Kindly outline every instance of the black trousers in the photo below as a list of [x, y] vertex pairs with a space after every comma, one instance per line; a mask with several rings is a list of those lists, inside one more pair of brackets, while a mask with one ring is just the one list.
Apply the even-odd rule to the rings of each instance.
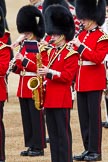
[[5, 130], [3, 120], [3, 113], [4, 101], [0, 101], [0, 160], [5, 160]]
[[19, 98], [21, 111], [22, 120], [24, 135], [25, 147], [32, 147], [38, 149], [42, 149], [46, 147], [46, 141], [45, 143], [46, 136], [45, 129], [44, 112], [44, 110], [40, 110], [40, 111], [36, 109], [34, 104], [34, 100], [33, 100], [30, 98]]
[[66, 109], [58, 108], [60, 109], [54, 108], [46, 108], [46, 120], [48, 131], [49, 136], [50, 140], [50, 144], [51, 156], [52, 162], [72, 162], [72, 137], [70, 125], [70, 109]]
[[102, 132], [101, 115], [101, 106], [102, 91], [92, 91], [90, 92], [77, 92], [77, 97], [78, 111], [80, 124], [81, 132], [84, 148], [90, 152], [98, 153], [101, 154], [101, 148]]
[[106, 96], [105, 98], [106, 106], [106, 110], [107, 116], [108, 118], [108, 98]]

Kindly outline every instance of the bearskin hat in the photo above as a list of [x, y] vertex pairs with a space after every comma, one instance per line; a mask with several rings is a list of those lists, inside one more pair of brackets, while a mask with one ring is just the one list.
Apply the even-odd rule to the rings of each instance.
[[23, 6], [19, 11], [17, 15], [16, 21], [17, 27], [19, 33], [29, 32], [33, 32], [35, 36], [36, 35], [39, 38], [43, 38], [44, 34], [45, 34], [45, 30], [44, 21], [43, 17], [40, 11], [34, 6], [30, 5], [25, 5], [27, 6]]
[[58, 5], [52, 5], [47, 8], [45, 12], [45, 25], [46, 33], [49, 35], [55, 34], [59, 35], [63, 35], [61, 34], [65, 35], [67, 41], [73, 40], [71, 39], [73, 38], [75, 31], [75, 27], [72, 15], [70, 11], [65, 7], [61, 6], [63, 5], [56, 4]]
[[108, 6], [108, 0], [106, 0], [106, 6]]
[[100, 26], [104, 23], [105, 19], [105, 8], [106, 4], [105, 0], [76, 0], [76, 14], [79, 20], [80, 19], [88, 19], [98, 22], [96, 23]]
[[43, 5], [43, 11], [42, 9], [43, 15], [47, 7], [51, 6], [49, 5], [59, 4], [69, 9], [68, 2], [67, 4], [66, 0], [44, 0]]
[[7, 13], [6, 9], [6, 5], [5, 0], [0, 0], [0, 7], [1, 7], [3, 11], [4, 17], [6, 17], [6, 11]]
[[3, 36], [5, 32], [5, 24], [3, 11], [1, 7], [0, 8], [0, 37], [4, 37]]

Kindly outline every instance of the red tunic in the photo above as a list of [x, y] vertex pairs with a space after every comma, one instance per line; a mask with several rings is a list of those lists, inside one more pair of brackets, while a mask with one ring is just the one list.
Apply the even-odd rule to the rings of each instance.
[[20, 75], [19, 83], [17, 92], [17, 96], [23, 98], [32, 98], [32, 90], [29, 89], [27, 83], [28, 85], [28, 80], [31, 78], [36, 76], [36, 54], [32, 53], [28, 53], [25, 51], [25, 47], [23, 47], [22, 51], [21, 49], [21, 54], [26, 57], [27, 60], [28, 58], [28, 61], [26, 65], [24, 67], [21, 61], [19, 60], [16, 61], [16, 64], [17, 68], [15, 72], [15, 73]]
[[[50, 66], [51, 69], [61, 72], [61, 76], [60, 77], [56, 76], [53, 77], [53, 80], [47, 79], [46, 92], [45, 98], [44, 107], [51, 108], [70, 108], [72, 107], [72, 103], [71, 88], [72, 81], [75, 77], [78, 65], [78, 56], [77, 52], [69, 49], [68, 45], [65, 45], [59, 52], [58, 56]], [[18, 60], [17, 61], [16, 63], [17, 67], [17, 71], [16, 69], [15, 73], [21, 73], [21, 71], [25, 71], [25, 75], [22, 76], [20, 74], [20, 79], [18, 88], [17, 95], [18, 97], [27, 98], [31, 98], [32, 96], [32, 91], [28, 88], [27, 83], [28, 85], [28, 80], [34, 76], [28, 76], [27, 77], [26, 72], [35, 72], [37, 71], [37, 67], [36, 54], [32, 53], [29, 53], [25, 52], [25, 48], [22, 48], [24, 49], [20, 52], [25, 56], [26, 61], [27, 59], [26, 66], [22, 66], [22, 62]], [[43, 51], [41, 52], [42, 60], [42, 61], [44, 65], [48, 65], [51, 61], [53, 58], [53, 54], [55, 54], [55, 48], [51, 49], [53, 50]]]
[[[46, 108], [72, 108], [72, 99], [71, 88], [70, 88], [72, 84], [72, 80], [74, 80], [76, 72], [77, 72], [78, 64], [78, 56], [76, 52], [71, 49], [69, 49], [68, 45], [66, 45], [58, 52], [57, 56], [58, 55], [54, 61], [50, 66], [51, 69], [61, 72], [61, 76], [59, 77], [56, 75], [54, 75], [52, 80], [48, 79], [47, 78], [46, 91], [44, 106]], [[53, 57], [52, 57], [55, 52], [55, 49], [52, 49], [50, 52], [49, 60], [50, 64]]]
[[10, 32], [7, 30], [6, 30], [2, 38], [0, 38], [0, 42], [1, 41], [6, 44], [8, 43], [8, 40], [10, 36]]
[[0, 38], [0, 101], [5, 101], [7, 98], [7, 92], [6, 77], [6, 73], [9, 66], [10, 56], [10, 49], [11, 51], [10, 47], [9, 47], [5, 44], [3, 43], [7, 42], [8, 38], [9, 35], [4, 35], [4, 37], [2, 38]]
[[[100, 29], [98, 29], [94, 32], [92, 32], [89, 34], [88, 35], [86, 31], [81, 32], [79, 36], [79, 40], [84, 43], [87, 47], [81, 52], [80, 57], [80, 58], [82, 61], [80, 61], [79, 69], [77, 74], [76, 83], [76, 90], [81, 92], [86, 91], [102, 90], [105, 89], [106, 85], [106, 79], [105, 68], [103, 62], [103, 61], [105, 57], [108, 52], [108, 36], [103, 33]], [[81, 62], [83, 61], [83, 65]], [[88, 62], [89, 61], [91, 62]]]

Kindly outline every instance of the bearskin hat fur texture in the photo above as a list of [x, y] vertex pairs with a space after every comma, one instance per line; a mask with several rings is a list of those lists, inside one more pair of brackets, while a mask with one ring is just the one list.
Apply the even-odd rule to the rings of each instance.
[[76, 0], [76, 13], [78, 18], [81, 19], [88, 19], [98, 22], [96, 23], [100, 26], [104, 23], [105, 19], [105, 8], [106, 4], [105, 0]]
[[66, 0], [44, 0], [43, 5], [43, 11], [42, 11], [44, 15], [44, 13], [47, 7], [51, 6], [49, 5], [59, 4], [69, 9], [68, 2], [67, 4]]
[[108, 0], [106, 0], [106, 4], [108, 7]]
[[65, 35], [67, 41], [68, 41], [72, 40], [73, 37], [75, 32], [75, 27], [72, 15], [70, 11], [65, 7], [61, 5], [57, 4], [58, 5], [52, 5], [47, 8], [45, 12], [45, 25], [46, 33], [49, 35], [55, 34], [62, 35], [62, 34]]
[[7, 13], [6, 9], [6, 5], [5, 0], [0, 0], [0, 7], [1, 7], [3, 11], [4, 17], [6, 17], [6, 11]]
[[44, 21], [42, 14], [35, 6], [29, 5], [25, 5], [27, 6], [23, 6], [19, 11], [17, 15], [16, 21], [17, 27], [19, 33], [29, 32], [33, 32], [35, 36], [36, 35], [39, 38], [43, 38], [44, 34], [45, 34], [45, 30]]
[[4, 37], [3, 36], [5, 32], [5, 24], [3, 11], [1, 7], [0, 8], [0, 37]]

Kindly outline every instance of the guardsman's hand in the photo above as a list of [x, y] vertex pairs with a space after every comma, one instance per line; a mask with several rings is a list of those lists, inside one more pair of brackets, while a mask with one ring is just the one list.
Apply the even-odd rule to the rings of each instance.
[[49, 70], [49, 68], [43, 65], [42, 66], [41, 68], [38, 68], [37, 73], [38, 75], [42, 75], [42, 76], [47, 74]]
[[73, 44], [78, 47], [82, 44], [81, 43], [79, 39], [78, 38], [74, 38], [71, 42]]
[[24, 58], [23, 55], [21, 53], [17, 53], [15, 57], [16, 60], [21, 60], [22, 62]]

